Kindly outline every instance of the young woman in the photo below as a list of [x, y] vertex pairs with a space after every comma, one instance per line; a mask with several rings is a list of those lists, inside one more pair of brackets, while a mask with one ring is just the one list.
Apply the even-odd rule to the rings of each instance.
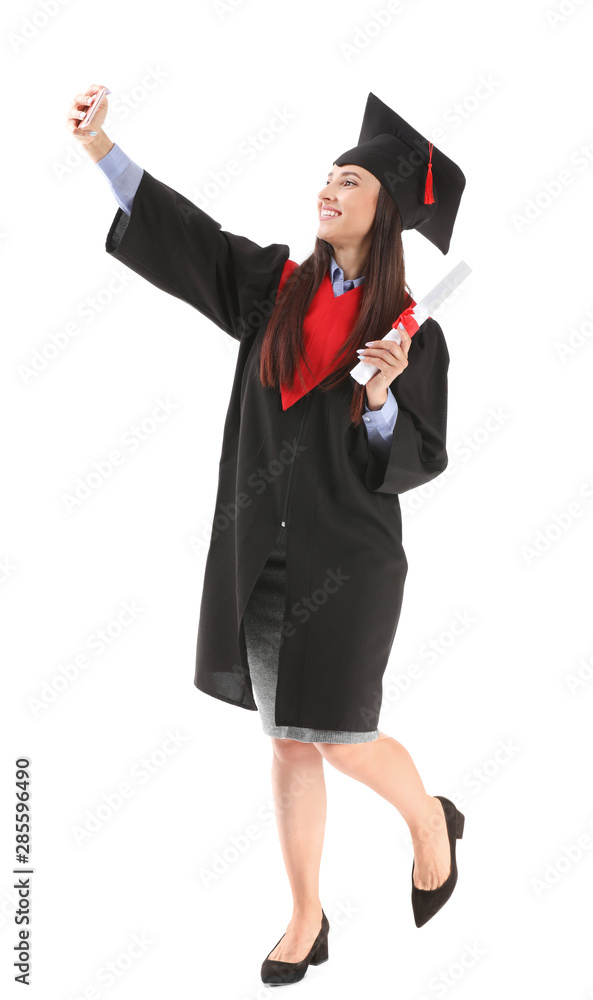
[[[448, 351], [440, 325], [430, 317], [416, 331], [406, 319], [414, 303], [405, 282], [402, 230], [415, 228], [446, 254], [465, 181], [461, 169], [371, 93], [357, 146], [335, 160], [318, 194], [319, 227], [313, 253], [300, 265], [289, 259], [288, 245], [264, 246], [223, 230], [212, 217], [129, 159], [102, 131], [108, 104], [104, 97], [89, 132], [77, 127], [99, 86], [93, 85], [73, 98], [66, 125], [109, 179], [119, 206], [106, 238], [106, 251], [155, 285], [190, 304], [238, 342], [235, 376], [226, 416], [217, 495], [201, 603], [194, 684], [201, 690], [229, 704], [260, 712], [263, 728], [272, 741], [272, 778], [281, 847], [293, 896], [293, 912], [284, 935], [262, 963], [262, 981], [277, 985], [301, 980], [310, 965], [326, 961], [329, 923], [319, 900], [319, 872], [326, 816], [324, 760], [373, 789], [395, 806], [409, 827], [413, 843], [412, 904], [416, 926], [424, 925], [448, 900], [457, 882], [455, 842], [462, 835], [464, 817], [447, 797], [429, 795], [406, 748], [378, 728], [383, 678], [400, 614], [407, 563], [403, 548], [399, 494], [434, 479], [447, 467], [446, 436]], [[351, 376], [358, 356], [378, 369], [364, 387]], [[401, 343], [381, 340], [401, 316], [414, 336], [402, 332]]]

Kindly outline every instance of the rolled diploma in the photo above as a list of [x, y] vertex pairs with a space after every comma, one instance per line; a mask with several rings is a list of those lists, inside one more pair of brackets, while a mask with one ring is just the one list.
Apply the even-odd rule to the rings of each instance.
[[[462, 260], [452, 270], [447, 276], [432, 289], [430, 293], [421, 300], [408, 315], [411, 315], [419, 327], [433, 313], [452, 292], [471, 272], [471, 268]], [[374, 365], [361, 360], [349, 373], [363, 386], [379, 369]], [[381, 340], [393, 340], [401, 345], [401, 331], [405, 329], [400, 322], [397, 328], [392, 328]]]

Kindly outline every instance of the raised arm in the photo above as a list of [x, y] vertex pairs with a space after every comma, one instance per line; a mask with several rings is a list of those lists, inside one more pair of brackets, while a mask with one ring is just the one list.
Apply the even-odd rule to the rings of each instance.
[[267, 321], [274, 305], [281, 274], [290, 251], [288, 245], [272, 244], [264, 248], [245, 237], [222, 230], [220, 224], [180, 193], [144, 170], [135, 194], [130, 216], [119, 207], [108, 232], [105, 245], [107, 252], [162, 290], [185, 301], [213, 321], [217, 326], [236, 339], [249, 336]]
[[[247, 238], [222, 230], [220, 224], [184, 196], [150, 174], [134, 165], [130, 179], [132, 187], [122, 200], [107, 234], [105, 248], [107, 252], [160, 289], [188, 303], [236, 340], [250, 336], [266, 322], [273, 308], [282, 271], [289, 254], [288, 245], [274, 244], [263, 247]], [[107, 114], [107, 97], [103, 98], [90, 127], [96, 134], [77, 128], [92, 95], [100, 89], [100, 85], [91, 85], [86, 92], [76, 95], [69, 109], [66, 127], [83, 145], [94, 164], [109, 156], [103, 167], [111, 165], [118, 169], [118, 151], [101, 128]]]
[[127, 215], [131, 214], [133, 199], [139, 185], [144, 169], [130, 159], [117, 143], [114, 143], [109, 152], [97, 161], [97, 166], [106, 177], [117, 202], [122, 209]]

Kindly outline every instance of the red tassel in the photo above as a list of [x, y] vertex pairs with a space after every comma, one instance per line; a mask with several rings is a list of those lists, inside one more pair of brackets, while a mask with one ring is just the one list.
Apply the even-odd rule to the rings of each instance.
[[433, 144], [429, 142], [429, 149], [430, 155], [429, 159], [427, 177], [426, 176], [424, 203], [427, 204], [432, 204], [435, 200], [433, 194], [432, 158]]

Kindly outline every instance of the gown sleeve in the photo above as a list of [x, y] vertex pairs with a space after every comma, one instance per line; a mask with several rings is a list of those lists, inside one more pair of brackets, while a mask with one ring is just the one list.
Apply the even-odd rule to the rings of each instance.
[[389, 451], [385, 459], [381, 459], [370, 450], [366, 474], [366, 485], [371, 491], [399, 494], [427, 483], [444, 471], [448, 463], [446, 446], [447, 404], [447, 376], [449, 364], [449, 354], [443, 332], [437, 321], [430, 316], [419, 328], [412, 338], [408, 358], [408, 366], [390, 385], [398, 405], [397, 417]]
[[277, 244], [262, 247], [248, 239], [222, 230], [220, 224], [182, 195], [144, 170], [134, 197], [130, 216], [119, 207], [107, 235], [105, 248], [108, 253], [160, 289], [188, 303], [237, 341], [249, 336], [268, 320], [273, 308], [282, 271], [289, 254], [289, 246]]

